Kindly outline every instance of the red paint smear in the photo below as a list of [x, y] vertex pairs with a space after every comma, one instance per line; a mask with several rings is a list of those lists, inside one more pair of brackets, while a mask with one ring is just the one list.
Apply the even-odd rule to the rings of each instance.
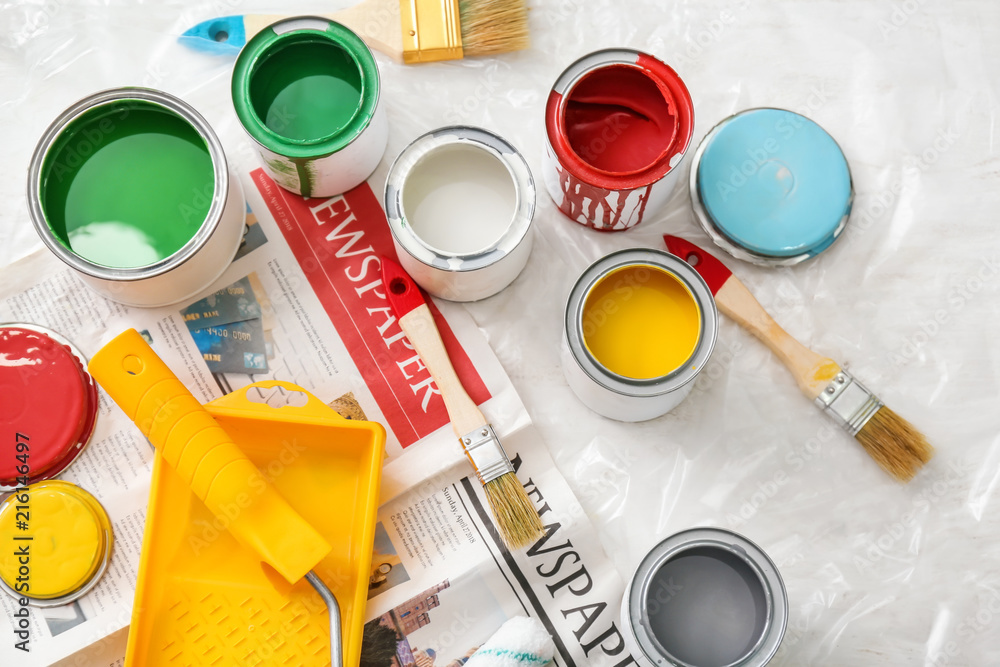
[[[368, 316], [366, 308], [390, 306], [371, 289], [358, 295], [358, 288], [376, 279], [381, 287], [381, 270], [372, 268], [362, 282], [348, 280], [346, 271], [355, 277], [365, 270], [363, 262], [370, 257], [396, 259], [396, 254], [384, 212], [368, 184], [364, 183], [343, 195], [343, 209], [356, 217], [341, 234], [364, 232], [350, 252], [371, 248], [371, 252], [337, 258], [337, 247], [327, 238], [338, 221], [319, 224], [311, 209], [339, 199], [305, 199], [280, 188], [260, 168], [250, 174], [303, 271], [384, 415], [390, 429], [404, 448], [449, 423], [448, 413], [439, 394], [433, 397], [425, 414], [421, 407], [421, 395], [414, 394], [410, 382], [396, 364], [416, 354], [398, 341], [388, 347], [377, 327], [385, 318]], [[432, 301], [427, 301], [455, 369], [468, 393], [477, 404], [487, 402], [491, 394], [445, 319]], [[397, 322], [384, 333], [387, 338], [401, 332]], [[415, 366], [407, 366], [412, 376], [417, 373]], [[424, 369], [418, 377], [430, 376]]]
[[584, 162], [601, 171], [618, 174], [630, 174], [643, 170], [664, 158], [671, 147], [678, 128], [677, 112], [671, 95], [657, 86], [647, 73], [632, 66], [614, 65], [596, 70], [584, 76], [569, 93], [566, 99], [563, 123], [565, 132], [571, 147]]

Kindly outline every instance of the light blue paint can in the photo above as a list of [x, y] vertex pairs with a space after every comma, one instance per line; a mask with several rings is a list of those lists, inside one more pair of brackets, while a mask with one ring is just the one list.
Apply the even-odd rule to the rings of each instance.
[[690, 179], [692, 205], [699, 223], [717, 244], [735, 257], [758, 264], [773, 266], [794, 264], [816, 255], [831, 245], [846, 227], [853, 201], [853, 187], [848, 163], [836, 141], [816, 123], [797, 113], [774, 108], [758, 108], [744, 111], [723, 120], [706, 135], [694, 156]]

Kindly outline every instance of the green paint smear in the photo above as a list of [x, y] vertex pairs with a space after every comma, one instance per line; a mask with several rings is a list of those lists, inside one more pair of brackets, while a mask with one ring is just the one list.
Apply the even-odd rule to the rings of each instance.
[[84, 114], [67, 127], [51, 148], [43, 166], [42, 205], [53, 235], [76, 254], [96, 264], [117, 268], [133, 268], [153, 264], [174, 254], [194, 236], [204, 222], [212, 202], [215, 185], [212, 158], [201, 135], [188, 122], [164, 108], [141, 100], [102, 106]]
[[253, 74], [250, 88], [251, 102], [256, 113], [271, 131], [285, 138], [297, 141], [314, 141], [330, 136], [347, 125], [359, 109], [362, 91], [361, 73], [357, 64], [345, 50], [329, 42], [301, 41], [292, 43], [276, 52], [261, 63]]

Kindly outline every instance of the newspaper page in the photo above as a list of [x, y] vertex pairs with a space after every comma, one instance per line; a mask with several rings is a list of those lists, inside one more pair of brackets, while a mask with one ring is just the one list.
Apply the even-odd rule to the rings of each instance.
[[[129, 308], [97, 296], [47, 250], [41, 250], [0, 271], [0, 321], [37, 323], [63, 334], [89, 356], [127, 327], [137, 329], [198, 399], [205, 402], [262, 380], [284, 380], [303, 387], [346, 417], [377, 421], [386, 427], [387, 441], [366, 618], [364, 657], [366, 664], [404, 667], [459, 664], [508, 617], [524, 613], [539, 618], [556, 640], [556, 664], [626, 665], [630, 660], [618, 630], [621, 579], [602, 550], [583, 511], [553, 463], [504, 371], [463, 307], [443, 301], [428, 302], [463, 385], [493, 425], [546, 526], [546, 536], [527, 549], [513, 554], [504, 548], [490, 517], [483, 489], [455, 439], [445, 406], [430, 376], [402, 332], [381, 290], [380, 257], [396, 257], [383, 210], [368, 184], [331, 199], [304, 199], [280, 189], [259, 169], [248, 175], [246, 233], [235, 260], [211, 289], [177, 306], [154, 309]], [[0, 665], [121, 665], [124, 633], [131, 620], [153, 459], [152, 446], [102, 392], [96, 431], [80, 459], [61, 477], [93, 493], [108, 510], [114, 529], [115, 545], [109, 571], [92, 591], [70, 606], [32, 610], [27, 631], [15, 624], [16, 601], [1, 595]], [[16, 647], [26, 635], [29, 653]]]

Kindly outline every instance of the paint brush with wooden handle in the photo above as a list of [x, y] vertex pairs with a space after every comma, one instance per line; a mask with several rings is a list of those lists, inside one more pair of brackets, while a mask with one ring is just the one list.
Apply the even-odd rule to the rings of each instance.
[[[137, 331], [129, 329], [115, 338], [94, 355], [87, 367], [91, 375], [151, 442], [162, 458], [219, 519], [242, 546], [254, 552], [292, 584], [305, 577], [327, 604], [330, 616], [331, 664], [335, 667], [343, 665], [339, 606], [334, 596], [313, 570], [331, 550], [330, 544], [293, 509], [149, 346]], [[239, 508], [234, 518], [232, 508]]]
[[670, 252], [692, 265], [705, 280], [714, 295], [719, 309], [768, 346], [793, 374], [802, 392], [826, 412], [860, 443], [872, 458], [888, 473], [901, 481], [908, 481], [932, 458], [934, 451], [924, 436], [909, 423], [883, 404], [881, 400], [832, 360], [810, 350], [793, 338], [776, 323], [747, 289], [722, 262], [697, 246], [676, 236], [665, 235], [664, 239]]
[[[406, 64], [458, 59], [468, 56], [494, 55], [527, 48], [529, 44], [527, 10], [523, 0], [365, 0], [357, 5], [319, 17], [338, 22], [356, 32], [370, 47]], [[275, 22], [287, 19], [290, 15], [263, 15], [249, 14], [213, 18], [199, 23], [182, 34], [180, 41], [195, 50], [218, 54], [236, 54], [254, 35]]]
[[419, 288], [399, 264], [384, 257], [381, 261], [383, 281], [387, 298], [404, 332], [432, 377], [445, 403], [454, 432], [483, 484], [493, 517], [505, 544], [511, 549], [521, 549], [544, 535], [544, 527], [490, 424], [463, 387], [451, 362], [431, 313]]

